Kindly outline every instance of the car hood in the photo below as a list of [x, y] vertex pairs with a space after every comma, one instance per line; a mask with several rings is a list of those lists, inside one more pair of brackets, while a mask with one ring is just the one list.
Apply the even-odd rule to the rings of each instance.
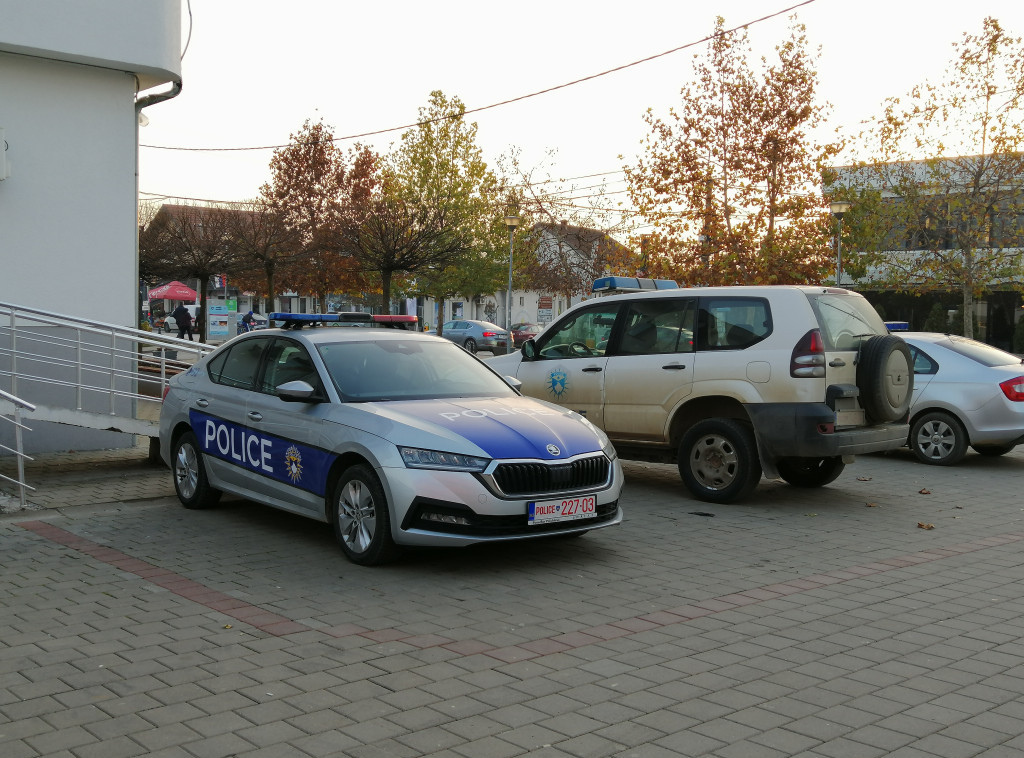
[[497, 398], [468, 398], [436, 400], [418, 400], [355, 404], [348, 408], [357, 408], [376, 417], [375, 432], [399, 445], [463, 452], [497, 459], [520, 458], [551, 460], [600, 451], [602, 447], [603, 434], [579, 416], [546, 402], [519, 396]]

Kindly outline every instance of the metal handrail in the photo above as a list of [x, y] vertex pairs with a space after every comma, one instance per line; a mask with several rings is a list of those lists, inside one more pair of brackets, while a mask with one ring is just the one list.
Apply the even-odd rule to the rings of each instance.
[[104, 425], [102, 417], [121, 417], [134, 419], [133, 429], [148, 429], [155, 438], [163, 391], [169, 379], [215, 349], [216, 345], [179, 339], [134, 328], [95, 321], [0, 301], [0, 379], [9, 378], [9, 393], [41, 407], [37, 418], [50, 421], [55, 413], [61, 414], [61, 422], [109, 429], [117, 424]]
[[16, 484], [19, 490], [20, 504], [23, 510], [26, 506], [26, 490], [35, 491], [35, 488], [28, 485], [25, 478], [24, 462], [34, 460], [24, 453], [23, 447], [22, 430], [30, 431], [32, 430], [21, 422], [21, 408], [35, 411], [35, 405], [0, 389], [0, 398], [13, 404], [13, 413], [9, 416], [0, 413], [0, 417], [14, 425], [15, 447], [11, 448], [0, 443], [0, 448], [15, 455], [17, 460], [17, 479], [13, 479], [0, 473], [0, 479]]

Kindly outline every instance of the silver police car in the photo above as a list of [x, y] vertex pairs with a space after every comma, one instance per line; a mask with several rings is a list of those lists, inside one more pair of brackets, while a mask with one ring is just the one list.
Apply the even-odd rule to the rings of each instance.
[[[622, 468], [605, 434], [579, 415], [549, 403], [525, 397], [474, 356], [445, 339], [423, 333], [381, 328], [334, 328], [319, 322], [341, 317], [270, 314], [287, 328], [262, 330], [234, 338], [168, 383], [160, 419], [160, 453], [172, 471], [177, 496], [186, 508], [211, 508], [224, 492], [332, 524], [343, 552], [355, 563], [371, 566], [391, 559], [402, 545], [461, 546], [475, 543], [581, 533], [621, 522]], [[321, 328], [302, 328], [306, 320]]]

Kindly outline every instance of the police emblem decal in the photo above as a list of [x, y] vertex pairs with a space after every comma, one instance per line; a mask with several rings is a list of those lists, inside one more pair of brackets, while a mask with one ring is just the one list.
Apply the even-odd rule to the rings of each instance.
[[292, 445], [287, 450], [285, 454], [285, 465], [287, 475], [292, 482], [296, 483], [301, 479], [302, 473], [302, 464], [301, 455], [296, 446]]

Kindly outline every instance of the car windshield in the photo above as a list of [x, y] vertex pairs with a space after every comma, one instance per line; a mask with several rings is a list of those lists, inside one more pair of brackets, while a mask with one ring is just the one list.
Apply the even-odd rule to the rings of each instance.
[[886, 335], [888, 331], [882, 319], [871, 305], [863, 296], [853, 293], [844, 294], [826, 293], [810, 297], [811, 305], [818, 318], [827, 349], [832, 350], [856, 350], [864, 339], [877, 335]]
[[356, 402], [399, 400], [514, 396], [516, 391], [473, 356], [450, 341], [410, 340], [348, 341], [318, 345], [318, 351], [336, 388], [345, 401]]
[[938, 343], [957, 353], [988, 367], [1022, 364], [1022, 359], [1012, 354], [987, 344], [970, 339], [954, 335], [948, 335], [948, 341]]

